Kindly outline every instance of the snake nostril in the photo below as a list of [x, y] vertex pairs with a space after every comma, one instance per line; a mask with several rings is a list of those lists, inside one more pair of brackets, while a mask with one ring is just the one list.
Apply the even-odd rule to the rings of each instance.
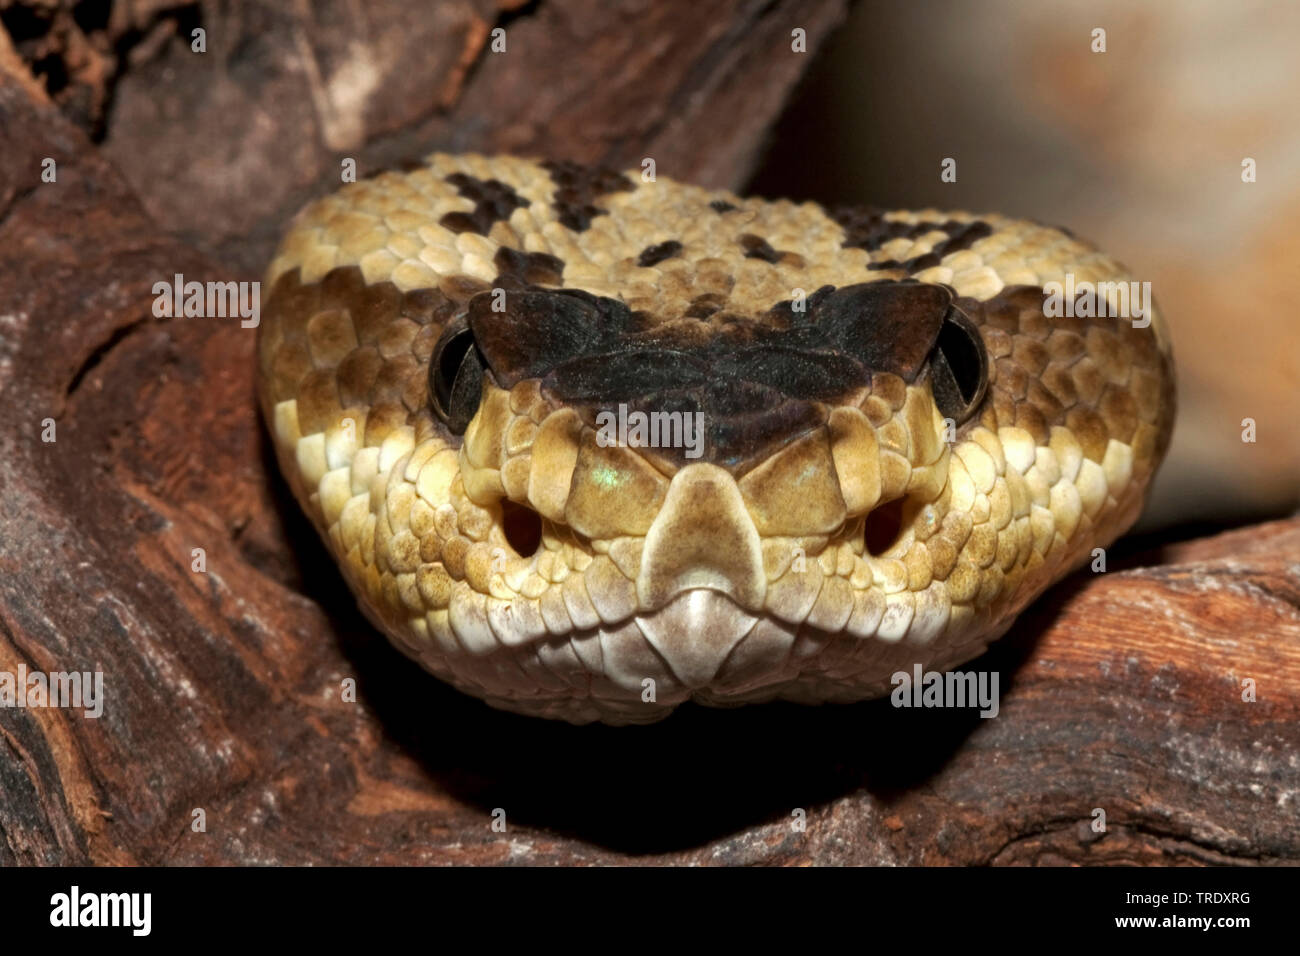
[[867, 551], [872, 557], [878, 557], [889, 551], [898, 540], [902, 532], [905, 498], [898, 498], [874, 509], [866, 517], [864, 532], [864, 544]]
[[529, 557], [535, 554], [541, 542], [542, 529], [540, 516], [530, 508], [505, 498], [502, 503], [503, 519], [503, 530], [508, 544], [520, 557]]

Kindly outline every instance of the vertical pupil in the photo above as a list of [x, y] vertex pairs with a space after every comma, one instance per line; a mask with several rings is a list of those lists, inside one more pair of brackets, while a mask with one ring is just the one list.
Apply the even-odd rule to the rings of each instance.
[[980, 362], [976, 346], [961, 327], [952, 322], [945, 322], [940, 332], [938, 345], [948, 363], [962, 397], [967, 403], [973, 398], [978, 390], [980, 377]]
[[942, 414], [961, 424], [972, 416], [983, 397], [988, 375], [988, 361], [979, 332], [961, 312], [950, 312], [939, 332], [931, 362], [931, 381], [936, 403]]
[[440, 352], [434, 383], [437, 400], [441, 408], [450, 412], [450, 403], [457, 376], [469, 350], [473, 345], [473, 337], [470, 329], [465, 329], [453, 336]]

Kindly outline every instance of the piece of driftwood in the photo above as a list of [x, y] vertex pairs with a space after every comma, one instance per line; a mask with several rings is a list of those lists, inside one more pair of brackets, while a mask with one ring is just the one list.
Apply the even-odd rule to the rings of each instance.
[[[171, 141], [135, 113], [96, 145], [24, 76], [19, 44], [0, 45], [0, 601], [0, 672], [100, 671], [105, 685], [102, 717], [67, 709], [0, 708], [0, 863], [741, 863], [1300, 862], [1300, 771], [1300, 520], [1270, 524], [1126, 558], [1115, 548], [1109, 572], [1067, 580], [1023, 617], [1010, 636], [972, 667], [1001, 675], [999, 716], [983, 721], [973, 711], [894, 709], [888, 701], [812, 709], [778, 705], [717, 712], [691, 708], [652, 728], [573, 727], [498, 713], [428, 677], [370, 628], [278, 477], [253, 399], [253, 332], [234, 319], [155, 319], [151, 311], [155, 281], [253, 276], [283, 219], [299, 201], [332, 187], [338, 148], [318, 126], [300, 172], [286, 138], [305, 134], [288, 126], [250, 146], [204, 107], [204, 89], [236, 79], [274, 127], [289, 91], [272, 92], [280, 66], [227, 39], [229, 73], [173, 81], [156, 102], [186, 103]], [[542, 46], [507, 70], [481, 48], [501, 11], [471, 4], [436, 5], [425, 60], [387, 76], [366, 116], [357, 155], [395, 161], [438, 147], [533, 150], [627, 164], [646, 154], [712, 184], [739, 185], [771, 117], [802, 67], [788, 52], [792, 20], [816, 43], [841, 13], [841, 4], [719, 4], [708, 19], [683, 2], [635, 5], [653, 23], [612, 40], [610, 4], [534, 3], [504, 20], [515, 51], [531, 33]], [[243, 160], [185, 178], [184, 156], [203, 157], [202, 130], [215, 130]], [[340, 25], [295, 24], [320, 61], [331, 43], [311, 31]], [[230, 107], [245, 127], [254, 122], [247, 103]], [[56, 182], [41, 181], [44, 159], [55, 160]], [[128, 98], [131, 70], [109, 93]]]

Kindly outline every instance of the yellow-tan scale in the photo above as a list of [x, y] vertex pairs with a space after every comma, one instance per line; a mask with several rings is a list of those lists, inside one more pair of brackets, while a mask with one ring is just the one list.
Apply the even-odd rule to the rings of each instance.
[[[270, 267], [259, 344], [262, 398], [285, 476], [333, 551], [368, 615], [404, 650], [435, 674], [500, 707], [577, 721], [641, 722], [660, 718], [685, 699], [721, 704], [779, 697], [803, 701], [853, 700], [884, 693], [896, 669], [956, 667], [1002, 633], [1029, 599], [1133, 523], [1172, 426], [1172, 382], [1163, 320], [1150, 309], [1151, 328], [1134, 328], [1127, 319], [1047, 319], [1040, 295], [1009, 292], [1074, 275], [1075, 283], [1128, 280], [1116, 262], [1056, 229], [984, 215], [992, 233], [912, 278], [949, 285], [974, 311], [990, 360], [989, 399], [950, 444], [924, 375], [913, 384], [886, 373], [826, 413], [826, 423], [737, 474], [703, 462], [680, 468], [651, 450], [599, 446], [594, 431], [530, 380], [504, 391], [487, 378], [480, 407], [462, 439], [445, 431], [428, 409], [426, 368], [444, 324], [497, 278], [497, 249], [550, 254], [564, 262], [561, 286], [620, 299], [633, 309], [679, 321], [699, 295], [713, 293], [733, 312], [757, 316], [801, 291], [907, 275], [867, 265], [922, 256], [948, 237], [942, 230], [889, 241], [871, 251], [844, 247], [845, 231], [816, 205], [743, 199], [660, 179], [598, 197], [601, 213], [581, 232], [561, 224], [548, 171], [517, 158], [434, 155], [426, 168], [349, 185], [300, 213]], [[688, 585], [727, 592], [747, 625], [722, 635], [727, 645], [697, 653], [709, 635], [671, 635], [643, 625]], [[506, 183], [528, 202], [482, 235], [441, 226], [444, 216], [475, 207], [446, 181], [456, 173]], [[524, 504], [542, 517], [542, 542], [535, 554], [516, 554], [505, 533], [503, 504]], [[878, 554], [864, 546], [864, 521], [897, 498], [906, 500], [900, 533]], [[970, 214], [928, 211], [887, 213], [890, 222], [972, 221]], [[649, 268], [636, 264], [643, 249], [667, 241], [682, 243], [680, 253]], [[740, 235], [759, 235], [779, 255], [776, 262], [744, 257]], [[647, 679], [654, 681], [654, 703], [642, 700]]]

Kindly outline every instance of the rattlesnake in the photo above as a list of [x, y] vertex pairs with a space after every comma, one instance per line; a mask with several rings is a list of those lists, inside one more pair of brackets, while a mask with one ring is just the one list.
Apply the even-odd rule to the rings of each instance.
[[[504, 709], [574, 721], [653, 722], [687, 699], [719, 706], [762, 700], [853, 701], [887, 693], [896, 670], [953, 668], [980, 653], [1044, 589], [1133, 524], [1173, 427], [1173, 377], [1167, 329], [1150, 302], [1142, 319], [1047, 314], [1047, 283], [1129, 281], [1118, 263], [1062, 231], [997, 215], [844, 209], [750, 199], [654, 177], [516, 157], [436, 154], [415, 169], [353, 182], [298, 214], [269, 268], [258, 348], [260, 397], [285, 478], [330, 548], [367, 615], [398, 647], [441, 678]], [[663, 424], [657, 448], [635, 427], [610, 441], [609, 421], [637, 422]]]

